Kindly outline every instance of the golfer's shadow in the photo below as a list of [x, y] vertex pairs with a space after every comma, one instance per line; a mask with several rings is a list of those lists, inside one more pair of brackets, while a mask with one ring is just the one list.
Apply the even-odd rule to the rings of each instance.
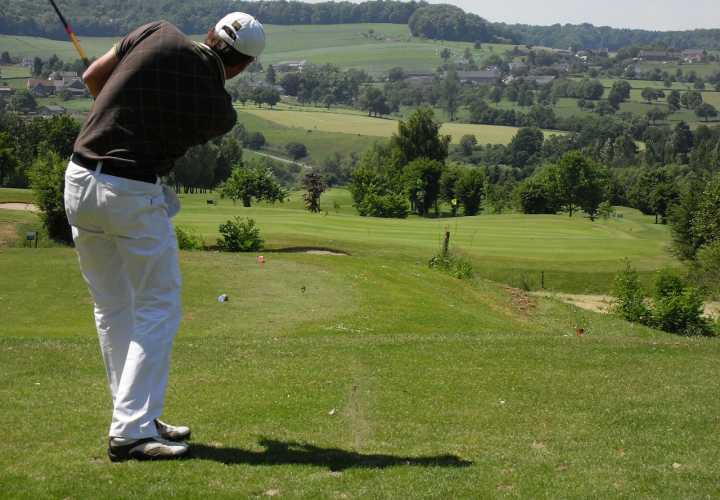
[[268, 439], [262, 439], [258, 443], [264, 447], [265, 451], [252, 451], [243, 449], [215, 447], [202, 444], [193, 444], [191, 448], [191, 456], [195, 459], [216, 461], [226, 464], [272, 465], [300, 464], [326, 467], [332, 471], [340, 471], [350, 468], [383, 468], [395, 466], [450, 467], [465, 467], [473, 464], [469, 461], [463, 460], [456, 456], [447, 454], [434, 456], [407, 457], [383, 454], [365, 454], [334, 448], [324, 448], [305, 443], [279, 441]]

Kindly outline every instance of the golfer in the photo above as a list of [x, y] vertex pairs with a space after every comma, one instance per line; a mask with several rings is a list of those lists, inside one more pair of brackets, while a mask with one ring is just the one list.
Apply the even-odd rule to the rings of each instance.
[[154, 22], [136, 29], [90, 66], [82, 77], [96, 100], [75, 142], [73, 155], [66, 171], [64, 200], [82, 273], [94, 300], [94, 316], [113, 401], [108, 453], [111, 460], [176, 458], [187, 454], [190, 428], [161, 422], [172, 346], [181, 319], [180, 280], [177, 243], [171, 218], [180, 208], [174, 193], [160, 184], [160, 178], [170, 172], [176, 160], [192, 147], [229, 132], [237, 121], [230, 97], [224, 89], [225, 81], [244, 71], [266, 47], [263, 26], [250, 15], [236, 12], [227, 15], [209, 30], [205, 44], [192, 41], [169, 22]]

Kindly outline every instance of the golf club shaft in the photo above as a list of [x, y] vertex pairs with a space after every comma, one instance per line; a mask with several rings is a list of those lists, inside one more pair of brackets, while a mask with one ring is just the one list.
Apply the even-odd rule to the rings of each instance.
[[86, 68], [90, 65], [89, 59], [81, 46], [78, 39], [69, 23], [66, 20], [57, 6], [54, 0], [49, 0], [51, 4], [58, 16], [64, 27], [66, 32], [84, 64]]

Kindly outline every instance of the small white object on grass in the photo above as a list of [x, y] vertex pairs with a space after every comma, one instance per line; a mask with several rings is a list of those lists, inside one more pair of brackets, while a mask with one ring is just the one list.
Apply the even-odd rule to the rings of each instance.
[[335, 415], [337, 412], [338, 411], [334, 408], [332, 409], [327, 413], [331, 416]]
[[217, 301], [221, 303], [226, 302], [230, 299], [229, 298], [227, 294], [222, 294], [218, 297]]

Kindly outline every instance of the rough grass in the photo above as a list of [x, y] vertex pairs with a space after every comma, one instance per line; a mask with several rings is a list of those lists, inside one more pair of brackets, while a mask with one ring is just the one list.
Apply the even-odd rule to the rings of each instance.
[[[461, 249], [479, 262], [496, 256], [582, 266], [589, 277], [608, 265], [611, 252], [643, 256], [645, 265], [658, 265], [667, 233], [632, 211], [606, 225], [562, 217], [481, 216], [467, 219], [382, 221], [351, 216], [347, 191], [331, 190], [322, 201], [329, 215], [304, 214], [296, 194], [285, 207], [244, 209], [225, 202], [208, 208], [202, 196], [183, 196], [184, 209], [177, 223], [194, 227], [211, 240], [220, 222], [232, 215], [255, 216], [268, 243], [274, 248], [308, 244], [342, 248], [353, 255], [341, 257], [265, 252], [266, 263], [260, 267], [254, 256], [182, 251], [184, 322], [175, 347], [166, 412], [167, 420], [192, 424], [195, 459], [173, 463], [109, 463], [104, 453], [110, 403], [91, 316], [91, 304], [72, 249], [0, 249], [0, 400], [5, 401], [0, 417], [4, 432], [0, 471], [3, 496], [15, 498], [62, 497], [239, 497], [282, 496], [292, 498], [456, 498], [510, 496], [540, 498], [617, 497], [677, 498], [715, 496], [720, 463], [715, 429], [720, 408], [716, 364], [720, 349], [716, 339], [690, 339], [671, 336], [478, 279], [463, 282], [428, 268], [427, 259], [437, 248], [439, 232], [448, 224]], [[230, 302], [216, 302], [221, 293], [229, 294]], [[575, 337], [577, 326], [585, 329], [584, 337]]]

